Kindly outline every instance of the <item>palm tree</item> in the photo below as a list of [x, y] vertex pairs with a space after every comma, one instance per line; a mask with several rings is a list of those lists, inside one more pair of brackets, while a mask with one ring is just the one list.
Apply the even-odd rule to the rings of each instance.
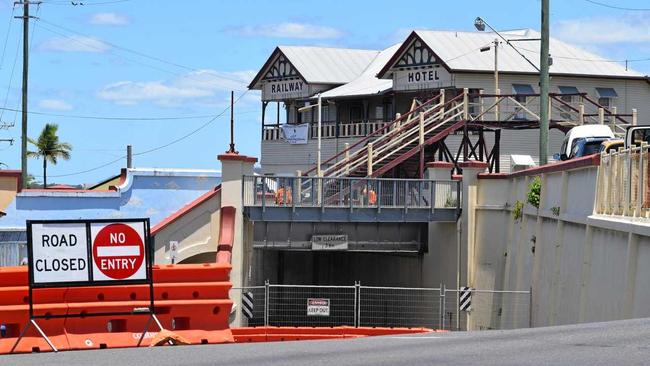
[[59, 138], [57, 135], [58, 125], [54, 123], [47, 123], [36, 141], [28, 137], [28, 141], [36, 147], [38, 151], [28, 151], [28, 157], [38, 158], [43, 157], [43, 187], [47, 189], [47, 163], [48, 161], [56, 166], [58, 158], [62, 158], [65, 160], [69, 160], [72, 147], [69, 143], [59, 142]]

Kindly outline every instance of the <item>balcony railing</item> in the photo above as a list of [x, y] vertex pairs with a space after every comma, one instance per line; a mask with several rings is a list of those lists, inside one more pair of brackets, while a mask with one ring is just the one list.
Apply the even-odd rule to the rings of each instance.
[[411, 179], [360, 178], [338, 177], [334, 178], [324, 177], [284, 177], [262, 176], [244, 176], [243, 199], [245, 207], [311, 207], [334, 208], [413, 209], [460, 209], [460, 182], [454, 181]]
[[[369, 135], [382, 128], [390, 122], [379, 119], [370, 119], [366, 120], [361, 120], [345, 122], [326, 121], [321, 122], [321, 138], [325, 139], [329, 139], [338, 137], [342, 138], [351, 137], [363, 137]], [[265, 125], [263, 129], [263, 133], [262, 137], [263, 141], [269, 141], [282, 140], [283, 138], [280, 126], [274, 125]], [[318, 127], [316, 123], [311, 123], [310, 128], [310, 134], [308, 138], [315, 139], [318, 134]]]

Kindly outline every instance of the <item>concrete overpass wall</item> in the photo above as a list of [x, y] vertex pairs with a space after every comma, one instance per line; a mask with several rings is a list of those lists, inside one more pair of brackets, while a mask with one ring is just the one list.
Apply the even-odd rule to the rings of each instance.
[[[617, 219], [593, 214], [599, 158], [589, 157], [583, 159], [508, 175], [494, 175], [480, 174], [478, 179], [464, 191], [467, 207], [462, 219], [468, 221], [466, 229], [474, 235], [464, 235], [469, 254], [467, 275], [469, 286], [479, 289], [510, 290], [532, 290], [532, 322], [534, 326], [542, 326], [583, 322], [601, 321], [650, 316], [650, 288], [644, 284], [650, 273], [645, 263], [650, 263], [650, 221]], [[475, 310], [468, 315], [469, 329], [489, 326], [491, 322], [512, 322], [509, 316], [518, 313], [515, 308], [526, 304], [502, 296], [493, 300], [492, 309]], [[537, 175], [541, 178], [541, 194], [539, 210], [526, 202], [530, 184]], [[516, 220], [512, 214], [517, 201], [524, 203], [521, 218]], [[495, 319], [488, 311], [498, 307], [501, 316]], [[514, 319], [522, 324], [528, 319]]]

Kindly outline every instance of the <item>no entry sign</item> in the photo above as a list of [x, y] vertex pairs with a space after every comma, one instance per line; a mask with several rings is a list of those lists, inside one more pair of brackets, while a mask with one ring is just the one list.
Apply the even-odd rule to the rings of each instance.
[[79, 220], [27, 221], [28, 238], [30, 286], [36, 287], [79, 286], [92, 286], [94, 282], [103, 285], [130, 283], [150, 283], [151, 259], [149, 253], [149, 219], [124, 219], [122, 220]]
[[97, 281], [146, 279], [145, 252], [145, 228], [143, 223], [96, 223], [91, 225], [93, 266], [93, 278]]

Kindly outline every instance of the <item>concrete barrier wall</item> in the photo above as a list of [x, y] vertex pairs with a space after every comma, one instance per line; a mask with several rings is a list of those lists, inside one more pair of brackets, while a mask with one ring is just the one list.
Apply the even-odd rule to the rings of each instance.
[[[543, 326], [650, 316], [650, 289], [644, 284], [650, 272], [643, 264], [650, 262], [650, 221], [643, 219], [632, 220], [593, 214], [598, 172], [599, 157], [590, 157], [579, 160], [508, 175], [495, 175], [479, 174], [479, 179], [475, 181], [476, 199], [469, 202], [462, 220], [470, 220], [467, 230], [475, 232], [466, 241], [469, 254], [467, 273], [469, 285], [473, 288], [503, 290], [532, 290], [532, 322], [534, 326]], [[468, 315], [469, 328], [489, 327], [494, 322], [504, 321], [517, 304], [504, 302], [500, 306], [501, 319], [495, 319], [486, 311], [475, 311]], [[536, 176], [540, 176], [542, 185], [539, 209], [527, 203], [529, 185]], [[518, 200], [525, 203], [522, 216], [518, 221], [513, 216], [513, 208]]]

